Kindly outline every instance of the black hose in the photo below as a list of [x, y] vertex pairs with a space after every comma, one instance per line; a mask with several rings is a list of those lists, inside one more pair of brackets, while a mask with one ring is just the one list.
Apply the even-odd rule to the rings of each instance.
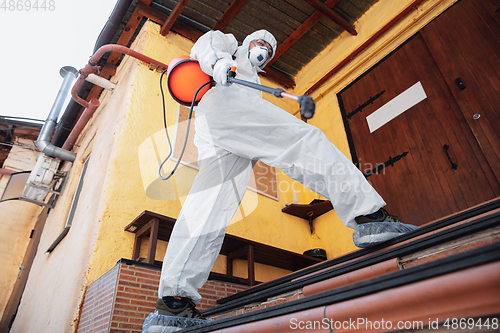
[[160, 77], [160, 90], [162, 98], [163, 117], [164, 125], [165, 130], [169, 146], [170, 151], [167, 157], [163, 161], [160, 165], [158, 171], [159, 178], [162, 180], [167, 180], [172, 177], [172, 176], [177, 169], [180, 163], [186, 148], [189, 134], [191, 120], [194, 107], [198, 93], [203, 88], [208, 84], [214, 83], [214, 81], [212, 80], [205, 83], [200, 86], [195, 93], [191, 105], [188, 120], [185, 138], [181, 152], [176, 164], [173, 169], [167, 177], [162, 177], [161, 170], [163, 166], [170, 157], [172, 155], [173, 151], [170, 139], [168, 133], [166, 119], [165, 100], [162, 82], [163, 75], [168, 71], [164, 70]]

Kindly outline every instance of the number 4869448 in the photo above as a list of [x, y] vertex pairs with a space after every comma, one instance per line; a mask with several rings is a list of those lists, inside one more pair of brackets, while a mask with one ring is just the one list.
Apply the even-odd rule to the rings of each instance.
[[454, 318], [450, 319], [448, 318], [443, 324], [444, 328], [456, 330], [457, 329], [481, 329], [481, 328], [497, 330], [499, 327], [499, 322], [498, 318], [486, 318], [484, 319], [480, 318], [476, 320], [473, 318]]
[[14, 11], [53, 11], [56, 9], [55, 4], [55, 0], [48, 0], [50, 1], [45, 0], [41, 1], [37, 0], [34, 1], [30, 0], [4, 0], [0, 6], [0, 10], [13, 12]]

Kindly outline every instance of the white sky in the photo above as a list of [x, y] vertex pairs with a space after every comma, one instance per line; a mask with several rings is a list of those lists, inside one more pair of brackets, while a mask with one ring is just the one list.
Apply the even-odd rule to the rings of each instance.
[[[49, 0], [45, 0], [47, 9], [27, 10], [29, 0], [0, 0], [0, 106], [0, 116], [8, 116], [32, 118], [46, 120], [63, 80], [59, 73], [60, 67], [71, 66], [78, 70], [84, 67], [92, 53], [96, 40], [112, 12], [117, 0], [52, 0], [53, 10], [49, 10]], [[9, 8], [10, 2], [25, 6], [23, 10]], [[42, 6], [43, 0], [38, 0], [38, 7]], [[32, 7], [37, 0], [30, 0]]]

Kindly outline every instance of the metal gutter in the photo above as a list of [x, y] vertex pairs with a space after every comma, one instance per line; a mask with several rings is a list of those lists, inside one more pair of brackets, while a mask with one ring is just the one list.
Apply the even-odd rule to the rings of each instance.
[[[432, 246], [453, 240], [500, 225], [500, 209], [496, 209], [490, 213], [469, 220], [460, 225], [454, 226], [438, 232], [430, 232], [429, 228], [423, 227], [411, 233], [414, 238], [416, 233], [429, 232], [427, 236], [408, 242], [393, 248], [389, 248], [381, 252], [373, 253], [369, 256], [359, 255], [365, 252], [361, 250], [342, 257], [338, 260], [335, 259], [310, 267], [298, 272], [292, 273], [282, 278], [252, 288], [239, 294], [228, 297], [225, 300], [227, 303], [203, 312], [205, 316], [223, 312], [255, 302], [261, 302], [266, 300], [271, 297], [302, 288], [308, 285], [374, 265], [381, 262], [413, 253]], [[317, 273], [307, 278], [297, 279], [298, 277], [313, 273]], [[345, 263], [357, 255], [360, 256], [358, 260]], [[379, 250], [379, 247], [372, 247], [371, 252]], [[331, 269], [326, 269], [328, 264]], [[434, 225], [430, 225], [426, 227], [434, 227]]]
[[[408, 313], [427, 316], [449, 314], [460, 311], [463, 315], [458, 318], [496, 314], [500, 312], [500, 285], [497, 280], [500, 273], [500, 242], [490, 245], [399, 271], [289, 302], [227, 318], [221, 319], [200, 327], [186, 330], [183, 332], [214, 332], [222, 329], [226, 332], [250, 332], [246, 329], [257, 331], [281, 332], [290, 330], [290, 318], [311, 318], [316, 312], [321, 318], [354, 318], [367, 317], [374, 314], [383, 314], [384, 319], [392, 315], [395, 320], [403, 320]], [[411, 306], [419, 306], [421, 312], [427, 305], [432, 311], [424, 314], [416, 312]], [[473, 314], [469, 312], [480, 307], [482, 312]], [[418, 301], [419, 298], [429, 299], [430, 303]], [[401, 307], [400, 302], [408, 302], [407, 306]], [[456, 297], [463, 298], [458, 303]]]
[[4, 116], [0, 116], [0, 122], [5, 122], [9, 124], [36, 128], [39, 129], [42, 127], [44, 121], [40, 119], [28, 118], [24, 117]]
[[99, 35], [94, 47], [93, 54], [102, 46], [110, 43], [116, 32], [122, 20], [131, 4], [133, 0], [119, 0], [116, 4], [108, 20]]

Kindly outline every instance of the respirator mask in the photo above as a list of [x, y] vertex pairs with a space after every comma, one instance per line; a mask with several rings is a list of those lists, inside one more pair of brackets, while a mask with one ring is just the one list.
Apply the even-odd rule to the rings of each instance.
[[255, 66], [259, 67], [263, 65], [266, 61], [268, 57], [268, 48], [258, 45], [253, 41], [251, 42], [254, 46], [249, 50], [248, 57], [252, 65]]

